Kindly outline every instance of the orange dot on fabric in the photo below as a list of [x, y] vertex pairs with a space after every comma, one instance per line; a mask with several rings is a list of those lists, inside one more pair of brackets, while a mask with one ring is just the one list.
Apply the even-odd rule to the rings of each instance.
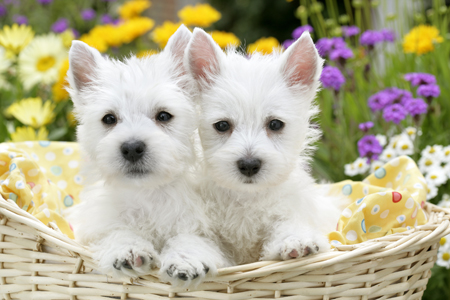
[[392, 191], [392, 200], [394, 203], [398, 203], [400, 200], [401, 202], [402, 196], [400, 193], [394, 191], [393, 193]]
[[421, 205], [422, 210], [425, 204], [425, 201], [423, 201], [422, 200]]

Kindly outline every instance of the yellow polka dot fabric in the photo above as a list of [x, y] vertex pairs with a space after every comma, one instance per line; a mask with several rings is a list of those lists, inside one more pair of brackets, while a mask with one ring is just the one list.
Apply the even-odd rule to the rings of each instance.
[[77, 143], [40, 141], [42, 142], [0, 143], [0, 194], [3, 198], [13, 200], [19, 207], [33, 215], [46, 225], [50, 222], [54, 222], [64, 234], [73, 239], [73, 233], [68, 222], [63, 218], [63, 211], [66, 207], [70, 207], [79, 202], [79, 194], [81, 190], [83, 178], [80, 174], [79, 164], [80, 164], [79, 148]]
[[394, 233], [408, 230], [416, 226], [426, 224], [427, 218], [423, 210], [426, 199], [427, 191], [426, 181], [413, 160], [405, 155], [391, 161], [380, 168], [361, 182], [354, 182], [349, 180], [338, 183], [332, 185], [332, 190], [350, 198], [352, 203], [342, 212], [335, 231], [329, 234], [329, 240], [332, 245], [348, 244], [355, 244]]
[[[73, 239], [73, 233], [68, 222], [63, 218], [63, 210], [78, 203], [83, 179], [79, 170], [80, 160], [78, 143], [41, 141], [41, 142], [6, 143], [0, 144], [0, 194], [3, 198], [13, 200], [19, 207], [33, 215], [44, 223], [54, 222], [64, 234]], [[361, 182], [345, 181], [331, 185], [333, 192], [341, 193], [351, 200], [351, 204], [343, 211], [337, 225], [336, 231], [330, 233], [329, 238], [332, 245], [358, 243], [371, 239], [406, 230], [426, 223], [426, 215], [422, 209], [426, 200], [427, 187], [423, 176], [412, 159], [404, 156], [391, 161]]]

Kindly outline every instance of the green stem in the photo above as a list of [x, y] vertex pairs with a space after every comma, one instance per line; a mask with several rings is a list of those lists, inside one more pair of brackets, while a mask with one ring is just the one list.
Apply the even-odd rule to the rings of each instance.
[[350, 0], [346, 0], [344, 1], [347, 14], [348, 15], [350, 20], [350, 24], [354, 24], [352, 8], [351, 7]]

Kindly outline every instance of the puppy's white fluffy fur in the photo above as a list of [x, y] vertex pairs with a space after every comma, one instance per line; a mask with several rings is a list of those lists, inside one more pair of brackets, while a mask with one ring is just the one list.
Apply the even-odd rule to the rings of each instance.
[[[309, 173], [308, 162], [311, 151], [311, 144], [321, 133], [310, 125], [310, 120], [319, 111], [313, 102], [320, 84], [319, 79], [323, 64], [308, 33], [306, 33], [285, 52], [265, 56], [254, 52], [249, 58], [230, 48], [225, 55], [209, 35], [196, 27], [185, 55], [185, 63], [192, 78], [197, 84], [197, 98], [200, 110], [199, 133], [203, 150], [203, 169], [202, 192], [212, 227], [229, 259], [238, 264], [262, 260], [283, 260], [329, 250], [329, 245], [326, 234], [334, 229], [339, 216], [338, 199], [327, 195], [327, 190], [318, 187]], [[259, 172], [249, 178], [241, 173], [237, 162], [244, 158], [259, 159], [262, 163]], [[219, 132], [213, 125], [220, 121], [226, 121], [231, 126], [227, 132]], [[271, 120], [281, 120], [285, 126], [279, 131], [270, 130], [269, 125]]]
[[[74, 228], [76, 239], [82, 243], [90, 246], [101, 270], [119, 276], [137, 276], [149, 273], [153, 267], [160, 267], [160, 277], [176, 285], [189, 285], [201, 282], [207, 274], [215, 275], [217, 269], [228, 264], [217, 247], [208, 237], [208, 221], [198, 194], [194, 190], [191, 173], [195, 159], [191, 138], [197, 126], [194, 106], [189, 96], [189, 85], [183, 65], [183, 54], [192, 33], [182, 25], [179, 30], [172, 36], [163, 52], [143, 59], [131, 57], [122, 62], [102, 57], [98, 51], [81, 42], [74, 41], [69, 54], [70, 64], [68, 79], [71, 87], [69, 91], [74, 103], [78, 122], [77, 135], [84, 158], [83, 167], [87, 185], [81, 196], [83, 202], [71, 212], [69, 218]], [[125, 142], [141, 141], [146, 145], [143, 157], [135, 163], [125, 160], [120, 148]], [[106, 114], [115, 115], [117, 124], [107, 125], [101, 121]], [[160, 121], [157, 116], [162, 111], [170, 113], [173, 117], [167, 122]]]

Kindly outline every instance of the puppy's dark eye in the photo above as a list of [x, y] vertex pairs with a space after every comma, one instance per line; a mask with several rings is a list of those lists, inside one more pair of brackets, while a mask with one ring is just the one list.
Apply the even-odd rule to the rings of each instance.
[[117, 123], [117, 120], [115, 116], [111, 114], [107, 114], [102, 118], [102, 122], [107, 125], [112, 125]]
[[220, 121], [214, 124], [214, 125], [216, 129], [220, 132], [224, 132], [229, 130], [230, 128], [230, 124], [226, 121]]
[[276, 119], [269, 121], [269, 129], [273, 131], [277, 131], [283, 128], [284, 127], [284, 123], [281, 121], [277, 119]]
[[161, 122], [165, 122], [169, 121], [172, 117], [172, 115], [168, 113], [163, 111], [163, 112], [158, 113], [157, 118], [157, 120]]

